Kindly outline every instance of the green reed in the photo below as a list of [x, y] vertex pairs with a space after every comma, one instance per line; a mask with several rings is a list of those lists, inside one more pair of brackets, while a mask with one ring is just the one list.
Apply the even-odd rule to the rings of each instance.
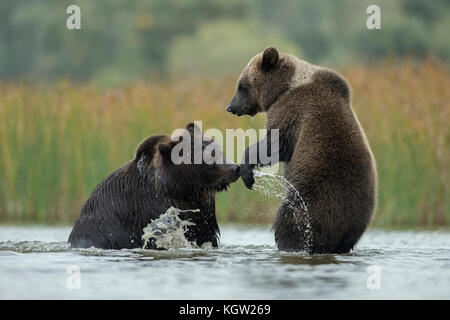
[[[30, 222], [71, 224], [77, 217], [83, 203], [97, 184], [112, 171], [133, 157], [136, 146], [146, 137], [155, 134], [170, 134], [174, 129], [184, 127], [189, 121], [202, 120], [204, 129], [215, 128], [223, 130], [230, 128], [264, 128], [265, 115], [259, 115], [252, 121], [249, 117], [238, 118], [226, 112], [224, 108], [234, 94], [235, 79], [198, 78], [169, 82], [156, 81], [137, 83], [115, 89], [105, 89], [93, 84], [82, 85], [64, 81], [51, 85], [16, 83], [0, 83], [0, 221], [8, 223]], [[353, 88], [353, 106], [365, 130], [376, 157], [379, 177], [378, 207], [372, 225], [386, 227], [425, 227], [448, 226], [450, 219], [450, 90], [450, 75], [447, 68], [435, 62], [428, 61], [419, 65], [409, 62], [399, 65], [382, 64], [375, 67], [356, 67], [342, 72]], [[217, 196], [217, 213], [220, 222], [268, 223], [272, 221], [279, 201], [267, 198], [256, 191], [248, 191], [239, 180], [228, 191]]]

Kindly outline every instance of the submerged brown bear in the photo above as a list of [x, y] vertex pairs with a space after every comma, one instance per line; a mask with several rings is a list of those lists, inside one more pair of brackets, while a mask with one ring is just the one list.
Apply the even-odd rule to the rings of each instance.
[[[305, 220], [305, 215], [298, 214], [300, 205], [293, 195], [289, 194], [278, 210], [273, 228], [277, 245], [280, 250], [289, 251], [307, 250], [311, 253], [346, 253], [352, 249], [369, 224], [376, 202], [376, 170], [374, 158], [363, 130], [351, 106], [350, 90], [346, 81], [334, 72], [305, 62], [292, 55], [280, 54], [275, 47], [268, 47], [261, 53], [252, 58], [242, 73], [237, 83], [237, 92], [226, 110], [237, 115], [254, 115], [260, 112], [267, 112], [266, 128], [269, 136], [271, 129], [279, 129], [279, 160], [284, 162], [284, 176], [301, 194], [306, 200], [309, 218]], [[260, 141], [246, 150], [240, 170], [241, 175], [247, 187], [251, 188], [254, 182], [253, 169], [260, 161], [255, 164], [248, 161], [262, 146]], [[266, 137], [262, 143], [271, 142], [270, 137]]]
[[[147, 138], [138, 146], [135, 158], [114, 172], [98, 185], [84, 205], [69, 237], [68, 241], [72, 247], [92, 247], [111, 249], [134, 248], [143, 246], [143, 229], [153, 220], [157, 219], [171, 207], [189, 211], [181, 212], [179, 218], [190, 222], [185, 234], [186, 240], [200, 246], [209, 242], [213, 247], [217, 247], [219, 229], [217, 223], [215, 213], [215, 193], [223, 190], [239, 178], [239, 166], [230, 163], [218, 152], [215, 158], [222, 157], [222, 161], [207, 161], [202, 157], [201, 164], [194, 164], [194, 139], [200, 137], [200, 152], [208, 148], [213, 152], [221, 151], [217, 143], [202, 134], [197, 126], [192, 123], [187, 126], [185, 133], [191, 137], [188, 150], [182, 150], [190, 161], [173, 163], [172, 151], [183, 140], [179, 137], [173, 138], [166, 135], [157, 135]], [[156, 249], [154, 241], [148, 241], [147, 248]]]

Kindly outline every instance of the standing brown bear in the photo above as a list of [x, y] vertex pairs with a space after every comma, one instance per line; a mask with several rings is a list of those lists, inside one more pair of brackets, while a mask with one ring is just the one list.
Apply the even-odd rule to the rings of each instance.
[[253, 169], [262, 162], [256, 155], [257, 163], [251, 163], [249, 159], [255, 159], [252, 155], [259, 154], [258, 150], [271, 141], [269, 137], [271, 129], [278, 129], [279, 139], [279, 161], [284, 162], [284, 176], [300, 193], [307, 205], [307, 212], [302, 212], [301, 202], [293, 194], [289, 193], [278, 210], [273, 226], [278, 250], [291, 251], [305, 250], [311, 253], [347, 253], [352, 249], [368, 226], [376, 204], [376, 190], [377, 178], [374, 158], [363, 130], [351, 106], [350, 90], [346, 81], [334, 72], [308, 63], [288, 54], [280, 54], [275, 47], [269, 47], [252, 58], [243, 71], [237, 83], [237, 92], [226, 110], [239, 116], [247, 114], [252, 116], [260, 112], [267, 112], [266, 128], [268, 133], [266, 138], [249, 147], [245, 152], [240, 170], [240, 174], [246, 186], [251, 189], [254, 182]]
[[[76, 221], [68, 240], [72, 247], [94, 247], [108, 249], [137, 248], [145, 244], [148, 249], [169, 249], [158, 247], [155, 241], [144, 242], [142, 237], [144, 227], [161, 217], [171, 206], [183, 210], [178, 218], [189, 223], [185, 236], [186, 240], [199, 246], [210, 242], [213, 247], [217, 247], [219, 230], [215, 214], [215, 194], [225, 189], [239, 178], [239, 167], [225, 159], [219, 145], [207, 136], [203, 136], [199, 127], [190, 122], [187, 126], [183, 136], [186, 140], [176, 137], [172, 138], [166, 135], [155, 135], [144, 140], [137, 148], [135, 158], [116, 170], [98, 185], [84, 205], [80, 215]], [[201, 163], [196, 164], [194, 160], [195, 152], [199, 151], [203, 153], [206, 149], [215, 154], [210, 157], [201, 157]], [[173, 152], [184, 153], [182, 162], [174, 161]], [[186, 142], [187, 148], [176, 151], [182, 142]], [[194, 139], [200, 139], [198, 151]], [[166, 228], [160, 230], [162, 234]]]

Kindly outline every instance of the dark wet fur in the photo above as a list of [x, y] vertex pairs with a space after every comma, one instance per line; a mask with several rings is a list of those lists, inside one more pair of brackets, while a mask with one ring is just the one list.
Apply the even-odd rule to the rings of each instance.
[[[210, 241], [213, 247], [217, 247], [218, 243], [219, 229], [215, 214], [215, 193], [224, 189], [230, 183], [237, 179], [228, 175], [231, 168], [225, 166], [195, 165], [174, 165], [159, 152], [158, 146], [162, 144], [173, 147], [169, 136], [153, 136], [141, 143], [136, 152], [136, 158], [115, 171], [98, 185], [84, 205], [80, 215], [75, 224], [68, 240], [72, 247], [86, 248], [91, 246], [107, 249], [137, 248], [143, 246], [144, 242], [142, 238], [144, 227], [153, 220], [158, 218], [171, 206], [184, 210], [200, 208], [200, 212], [180, 212], [180, 218], [196, 224], [189, 226], [185, 234], [187, 240], [195, 243], [199, 246]], [[153, 240], [148, 247], [154, 249]]]

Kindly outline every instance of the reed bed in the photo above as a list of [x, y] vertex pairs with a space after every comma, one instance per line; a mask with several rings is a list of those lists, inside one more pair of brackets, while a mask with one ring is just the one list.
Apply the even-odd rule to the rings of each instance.
[[[52, 84], [0, 83], [0, 221], [6, 223], [56, 223], [71, 224], [77, 217], [83, 203], [97, 184], [112, 171], [133, 157], [136, 146], [145, 137], [155, 134], [168, 134], [194, 120], [203, 120], [203, 129], [216, 128], [223, 130], [233, 128], [264, 128], [265, 115], [258, 115], [253, 120], [248, 117], [238, 118], [226, 112], [225, 107], [234, 94], [235, 78], [191, 78], [174, 81], [152, 81], [136, 83], [121, 87], [105, 89], [93, 83], [79, 84], [64, 80]], [[383, 227], [426, 227], [449, 226], [450, 217], [450, 75], [447, 67], [434, 61], [426, 61], [422, 63], [406, 62], [400, 64], [386, 63], [371, 67], [363, 66], [341, 71], [353, 87], [353, 106], [368, 137], [376, 157], [379, 177], [378, 207], [372, 225]], [[228, 191], [217, 196], [217, 214], [220, 222], [267, 223], [272, 221], [279, 201], [246, 189], [239, 180]]]

